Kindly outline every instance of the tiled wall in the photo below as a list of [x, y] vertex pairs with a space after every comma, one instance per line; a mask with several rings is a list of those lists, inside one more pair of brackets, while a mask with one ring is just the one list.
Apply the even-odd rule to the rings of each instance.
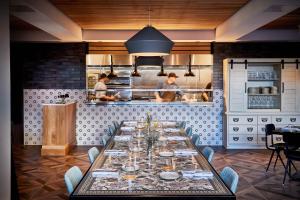
[[40, 145], [42, 142], [42, 103], [54, 103], [57, 95], [62, 94], [69, 93], [70, 97], [70, 100], [77, 100], [76, 134], [77, 142], [78, 145], [92, 145], [101, 144], [101, 135], [108, 131], [108, 127], [112, 125], [113, 120], [119, 121], [126, 120], [135, 120], [145, 116], [148, 111], [156, 118], [160, 120], [168, 120], [187, 121], [187, 126], [193, 127], [193, 132], [199, 134], [203, 145], [222, 145], [222, 133], [223, 91], [218, 89], [214, 91], [214, 101], [212, 106], [205, 107], [194, 105], [154, 105], [140, 105], [96, 106], [89, 106], [83, 103], [86, 97], [85, 90], [79, 89], [24, 89], [24, 145]]

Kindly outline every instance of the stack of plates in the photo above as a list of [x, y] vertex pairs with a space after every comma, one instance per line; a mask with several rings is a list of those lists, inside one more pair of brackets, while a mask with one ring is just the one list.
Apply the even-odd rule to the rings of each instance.
[[159, 175], [161, 179], [168, 180], [175, 180], [179, 178], [180, 176], [178, 172], [170, 171], [169, 172], [165, 171], [163, 173], [162, 171]]

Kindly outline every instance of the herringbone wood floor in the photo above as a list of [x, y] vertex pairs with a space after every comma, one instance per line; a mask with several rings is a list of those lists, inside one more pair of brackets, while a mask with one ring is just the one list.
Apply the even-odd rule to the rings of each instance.
[[[13, 146], [13, 152], [16, 170], [19, 194], [21, 199], [34, 199], [38, 200], [61, 199], [68, 199], [63, 177], [66, 170], [75, 165], [79, 166], [84, 173], [89, 167], [89, 163], [87, 155], [87, 151], [89, 147], [78, 147], [74, 149], [70, 155], [63, 157], [40, 157], [40, 146]], [[265, 173], [265, 168], [269, 158], [270, 152], [266, 150], [227, 150], [220, 148], [216, 148], [215, 156], [212, 165], [220, 172], [224, 166], [230, 166], [237, 171], [240, 177], [237, 195], [238, 200], [248, 199], [275, 200], [279, 200], [300, 199], [300, 182], [287, 180], [285, 187], [282, 186], [282, 182], [284, 169], [280, 162], [276, 168], [270, 167], [269, 173]], [[300, 170], [300, 162], [295, 164]]]

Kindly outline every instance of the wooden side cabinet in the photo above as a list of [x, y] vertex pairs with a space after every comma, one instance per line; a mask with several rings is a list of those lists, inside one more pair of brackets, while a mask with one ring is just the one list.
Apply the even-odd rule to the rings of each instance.
[[47, 104], [43, 105], [43, 139], [41, 152], [42, 156], [47, 155], [67, 155], [71, 149], [76, 143], [76, 101], [71, 103], [61, 104]]

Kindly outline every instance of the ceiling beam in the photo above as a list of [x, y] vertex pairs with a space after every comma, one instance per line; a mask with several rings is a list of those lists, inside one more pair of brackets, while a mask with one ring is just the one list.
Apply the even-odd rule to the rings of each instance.
[[[83, 30], [83, 41], [96, 41], [109, 42], [113, 41], [118, 42], [122, 42], [126, 41], [132, 36], [138, 32], [135, 30]], [[187, 42], [204, 41], [208, 42], [210, 41], [214, 41], [215, 37], [215, 30], [162, 30], [161, 32], [169, 38], [174, 41], [181, 42]]]
[[278, 18], [283, 16], [296, 9], [300, 6], [300, 0], [251, 0], [237, 12], [227, 20], [221, 24], [216, 28], [216, 41], [235, 41], [244, 36], [265, 25], [273, 21]]
[[297, 30], [290, 29], [292, 30], [282, 29], [275, 29], [273, 30], [268, 29], [264, 30], [257, 30], [250, 33], [240, 38], [239, 41], [283, 41], [287, 42], [296, 41], [300, 41], [300, 30], [295, 29]]
[[12, 41], [32, 42], [62, 42], [59, 39], [43, 31], [35, 30], [37, 31], [33, 30], [25, 31], [27, 30], [22, 31], [23, 30], [14, 30], [10, 32], [10, 36]]
[[47, 0], [12, 0], [11, 3], [10, 10], [11, 14], [42, 30], [59, 39], [63, 41], [82, 41], [82, 32], [81, 28], [74, 22], [60, 11]]

